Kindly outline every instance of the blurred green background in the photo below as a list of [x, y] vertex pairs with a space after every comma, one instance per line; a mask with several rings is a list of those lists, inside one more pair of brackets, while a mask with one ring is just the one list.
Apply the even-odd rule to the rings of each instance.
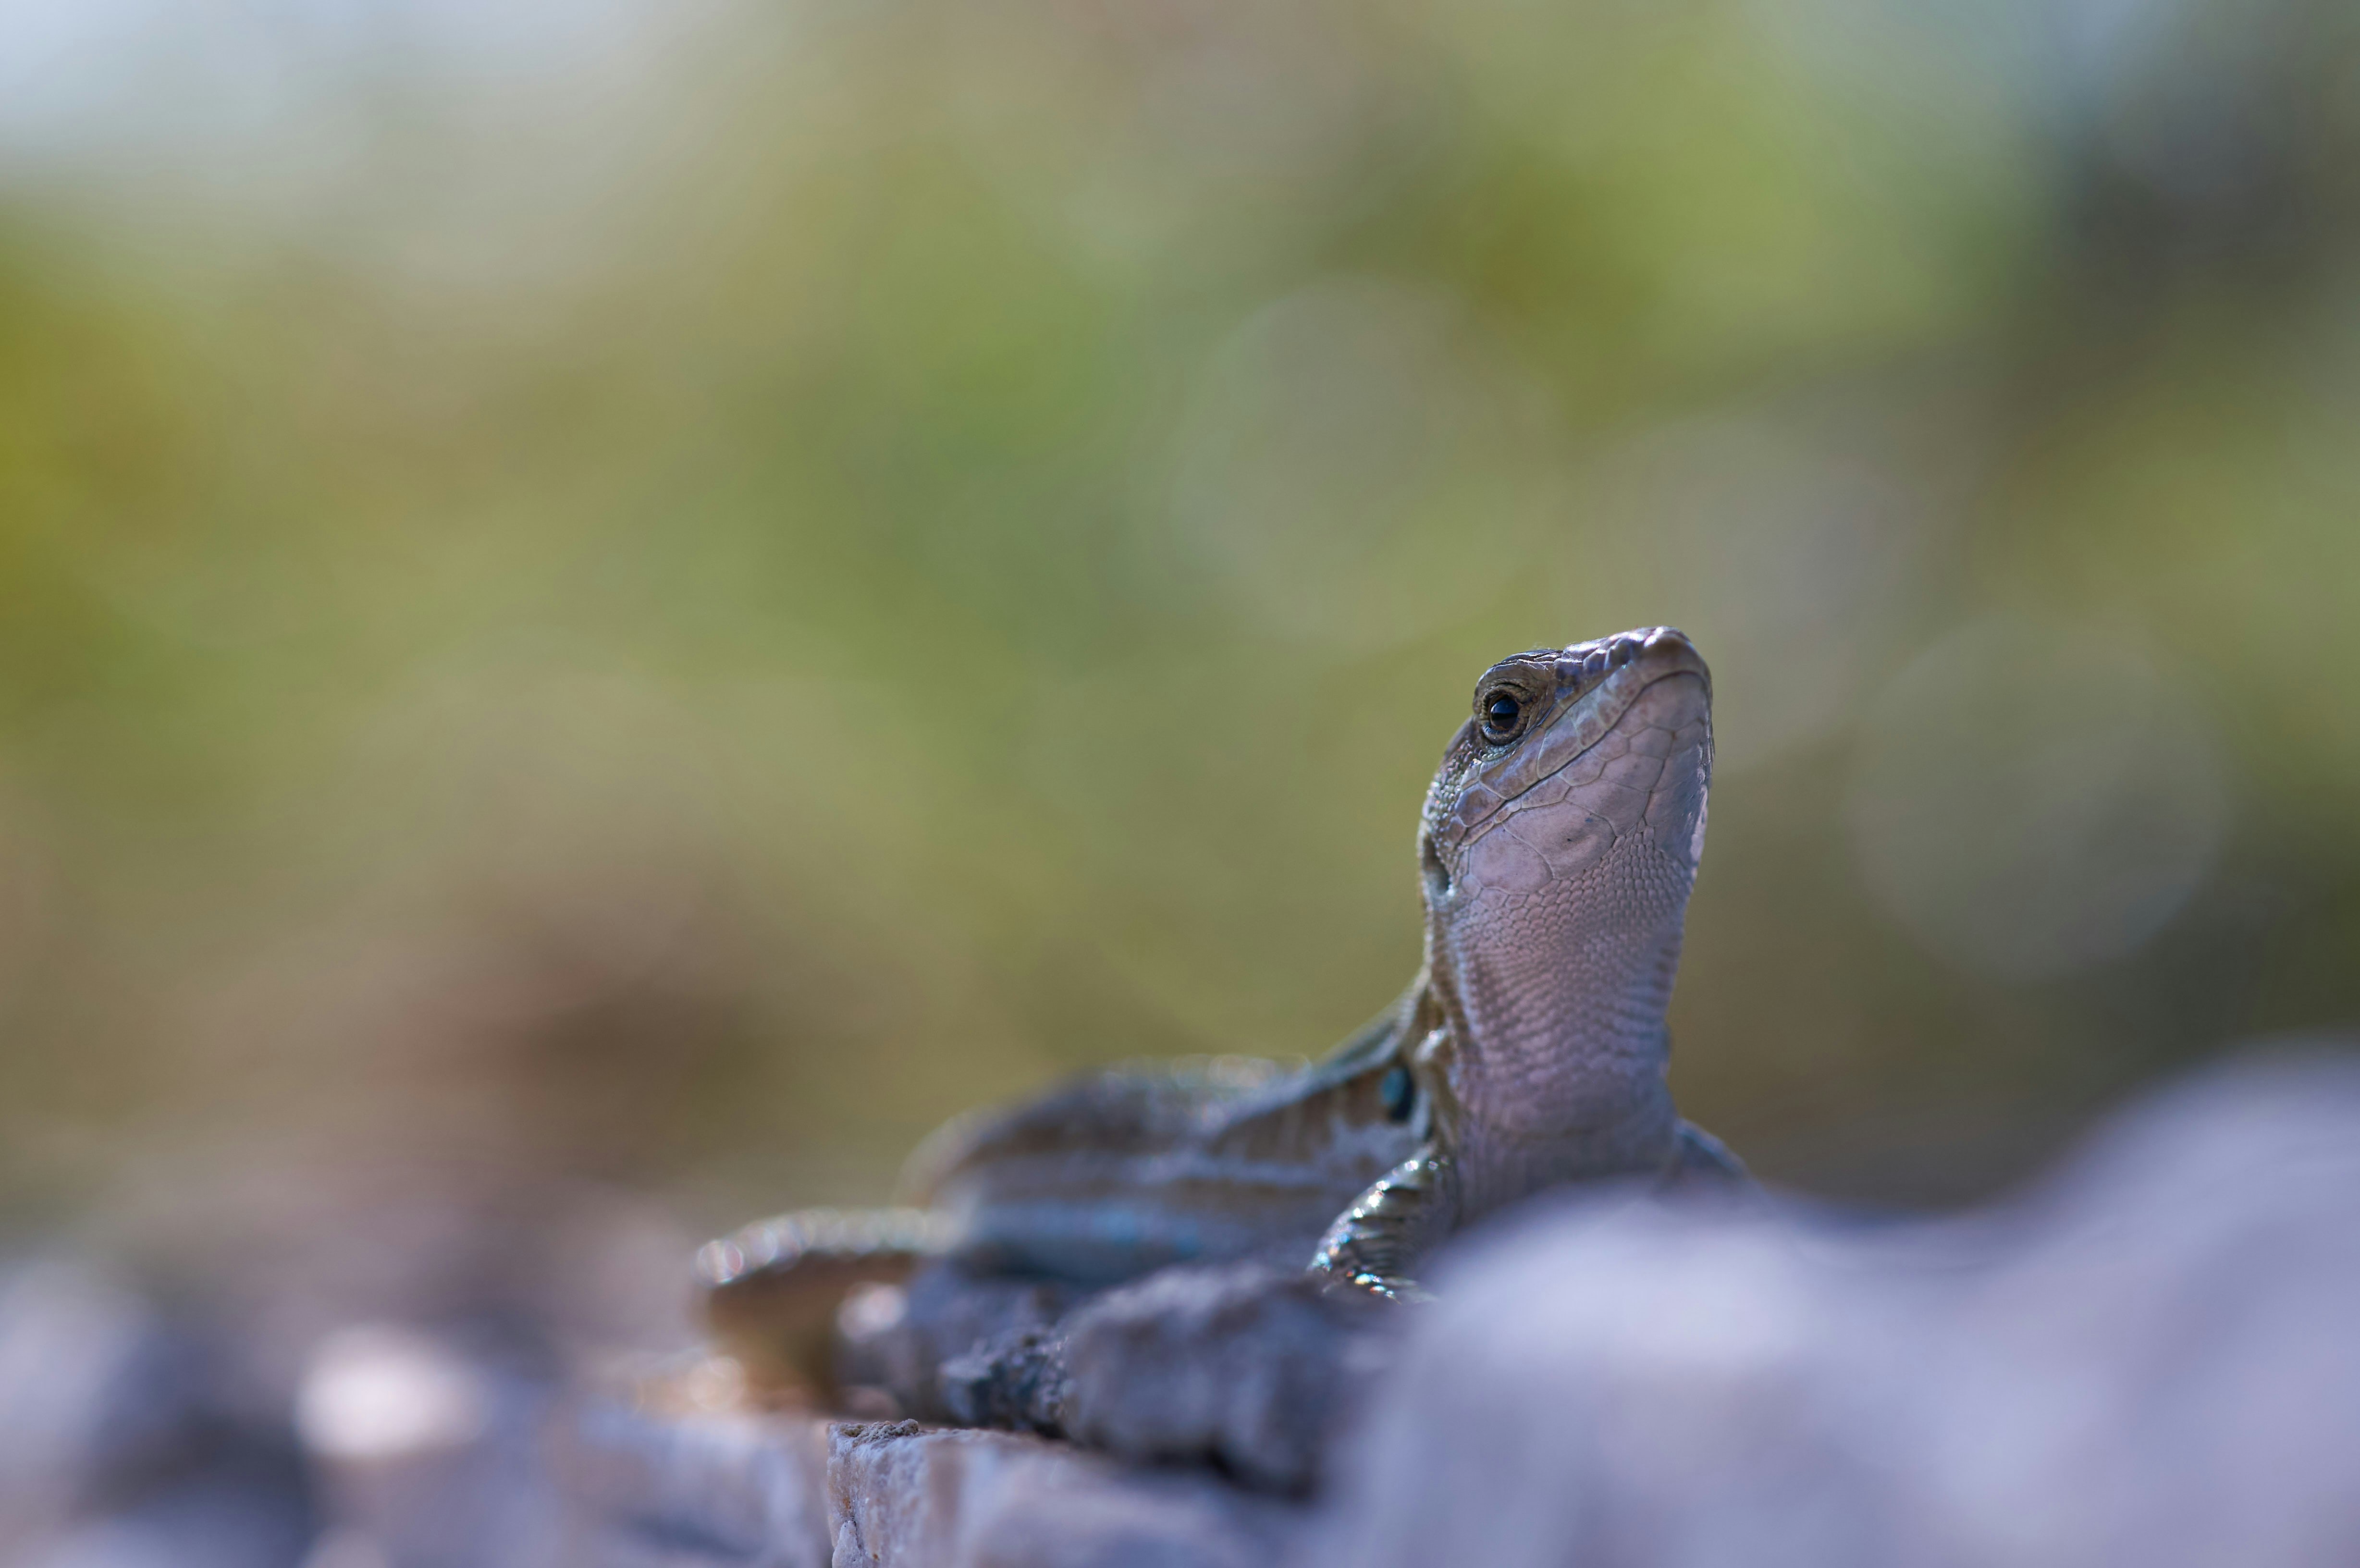
[[2245, 1039], [2350, 1024], [2360, 979], [2360, 12], [2322, 0], [1840, 0], [1347, 5], [1021, 1], [12, 3], [0, 10], [0, 1179], [16, 1225], [101, 1225], [225, 1248], [248, 1231], [358, 1225], [364, 1251], [498, 1212], [511, 1243], [585, 1191], [690, 1233], [794, 1202], [880, 1199], [906, 1147], [946, 1114], [1123, 1056], [1317, 1052], [1390, 999], [1417, 961], [1415, 811], [1477, 672], [1503, 653], [1657, 622], [1686, 627], [1716, 666], [1721, 767], [1674, 1020], [1681, 1101], [1775, 1180], [1869, 1203], [1951, 1202], [1997, 1189], [2135, 1084]]

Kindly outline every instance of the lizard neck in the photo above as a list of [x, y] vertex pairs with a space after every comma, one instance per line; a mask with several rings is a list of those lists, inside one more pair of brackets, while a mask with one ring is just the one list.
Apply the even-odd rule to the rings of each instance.
[[1437, 1091], [1437, 1137], [1459, 1166], [1463, 1214], [1470, 1219], [1558, 1181], [1660, 1171], [1676, 1149], [1677, 1121], [1666, 1080], [1669, 1049], [1666, 1013], [1678, 961], [1693, 862], [1666, 851], [1643, 831], [1624, 836], [1574, 881], [1525, 891], [1492, 885], [1455, 907], [1429, 911], [1427, 939], [1435, 1063], [1426, 1075]]

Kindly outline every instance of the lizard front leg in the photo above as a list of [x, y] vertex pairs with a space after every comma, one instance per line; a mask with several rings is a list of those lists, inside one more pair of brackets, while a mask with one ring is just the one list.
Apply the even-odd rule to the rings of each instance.
[[1451, 1156], [1431, 1142], [1374, 1183], [1330, 1225], [1308, 1268], [1331, 1289], [1362, 1290], [1389, 1299], [1425, 1299], [1413, 1272], [1425, 1255], [1455, 1227], [1459, 1205], [1457, 1169]]

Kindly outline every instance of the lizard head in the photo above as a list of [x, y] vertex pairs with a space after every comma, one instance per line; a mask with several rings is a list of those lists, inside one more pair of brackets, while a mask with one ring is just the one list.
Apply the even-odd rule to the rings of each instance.
[[1448, 1059], [1437, 1066], [1447, 1109], [1487, 1150], [1467, 1172], [1479, 1207], [1564, 1175], [1644, 1163], [1676, 1133], [1663, 1076], [1668, 1051], [1664, 1018], [1704, 832], [1711, 752], [1710, 671], [1683, 634], [1659, 626], [1508, 658], [1485, 671], [1474, 689], [1473, 713], [1451, 742], [1427, 796], [1418, 840], [1425, 883], [1428, 979]]

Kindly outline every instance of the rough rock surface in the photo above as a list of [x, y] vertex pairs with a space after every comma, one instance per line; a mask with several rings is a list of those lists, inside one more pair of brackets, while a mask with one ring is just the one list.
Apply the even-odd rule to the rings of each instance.
[[1441, 1296], [1345, 1465], [1309, 1563], [1407, 1565], [2294, 1565], [2360, 1563], [2360, 1065], [2348, 1061], [2255, 1066], [2208, 1076], [2138, 1108], [2019, 1203], [1964, 1219], [1867, 1228], [1822, 1216], [1554, 1207], [1480, 1241], [1437, 1280]]
[[1209, 1475], [1134, 1470], [1038, 1437], [1015, 1433], [932, 1430], [906, 1422], [833, 1428], [827, 1484], [836, 1568], [1251, 1568], [1280, 1560], [1305, 1520], [1302, 1509], [1238, 1492]]
[[578, 1415], [554, 1460], [582, 1513], [593, 1521], [584, 1559], [605, 1568], [1247, 1568], [1281, 1560], [1309, 1518], [1306, 1508], [1242, 1493], [1205, 1472], [1141, 1471], [1034, 1435], [925, 1427], [914, 1421], [856, 1424], [787, 1418], [694, 1417], [662, 1421], [608, 1405]]
[[591, 1403], [553, 1426], [550, 1462], [599, 1542], [596, 1562], [636, 1564], [740, 1564], [747, 1568], [829, 1568], [834, 1531], [828, 1514], [828, 1427], [825, 1421], [797, 1417], [700, 1417], [667, 1420], [646, 1417], [617, 1405]]

